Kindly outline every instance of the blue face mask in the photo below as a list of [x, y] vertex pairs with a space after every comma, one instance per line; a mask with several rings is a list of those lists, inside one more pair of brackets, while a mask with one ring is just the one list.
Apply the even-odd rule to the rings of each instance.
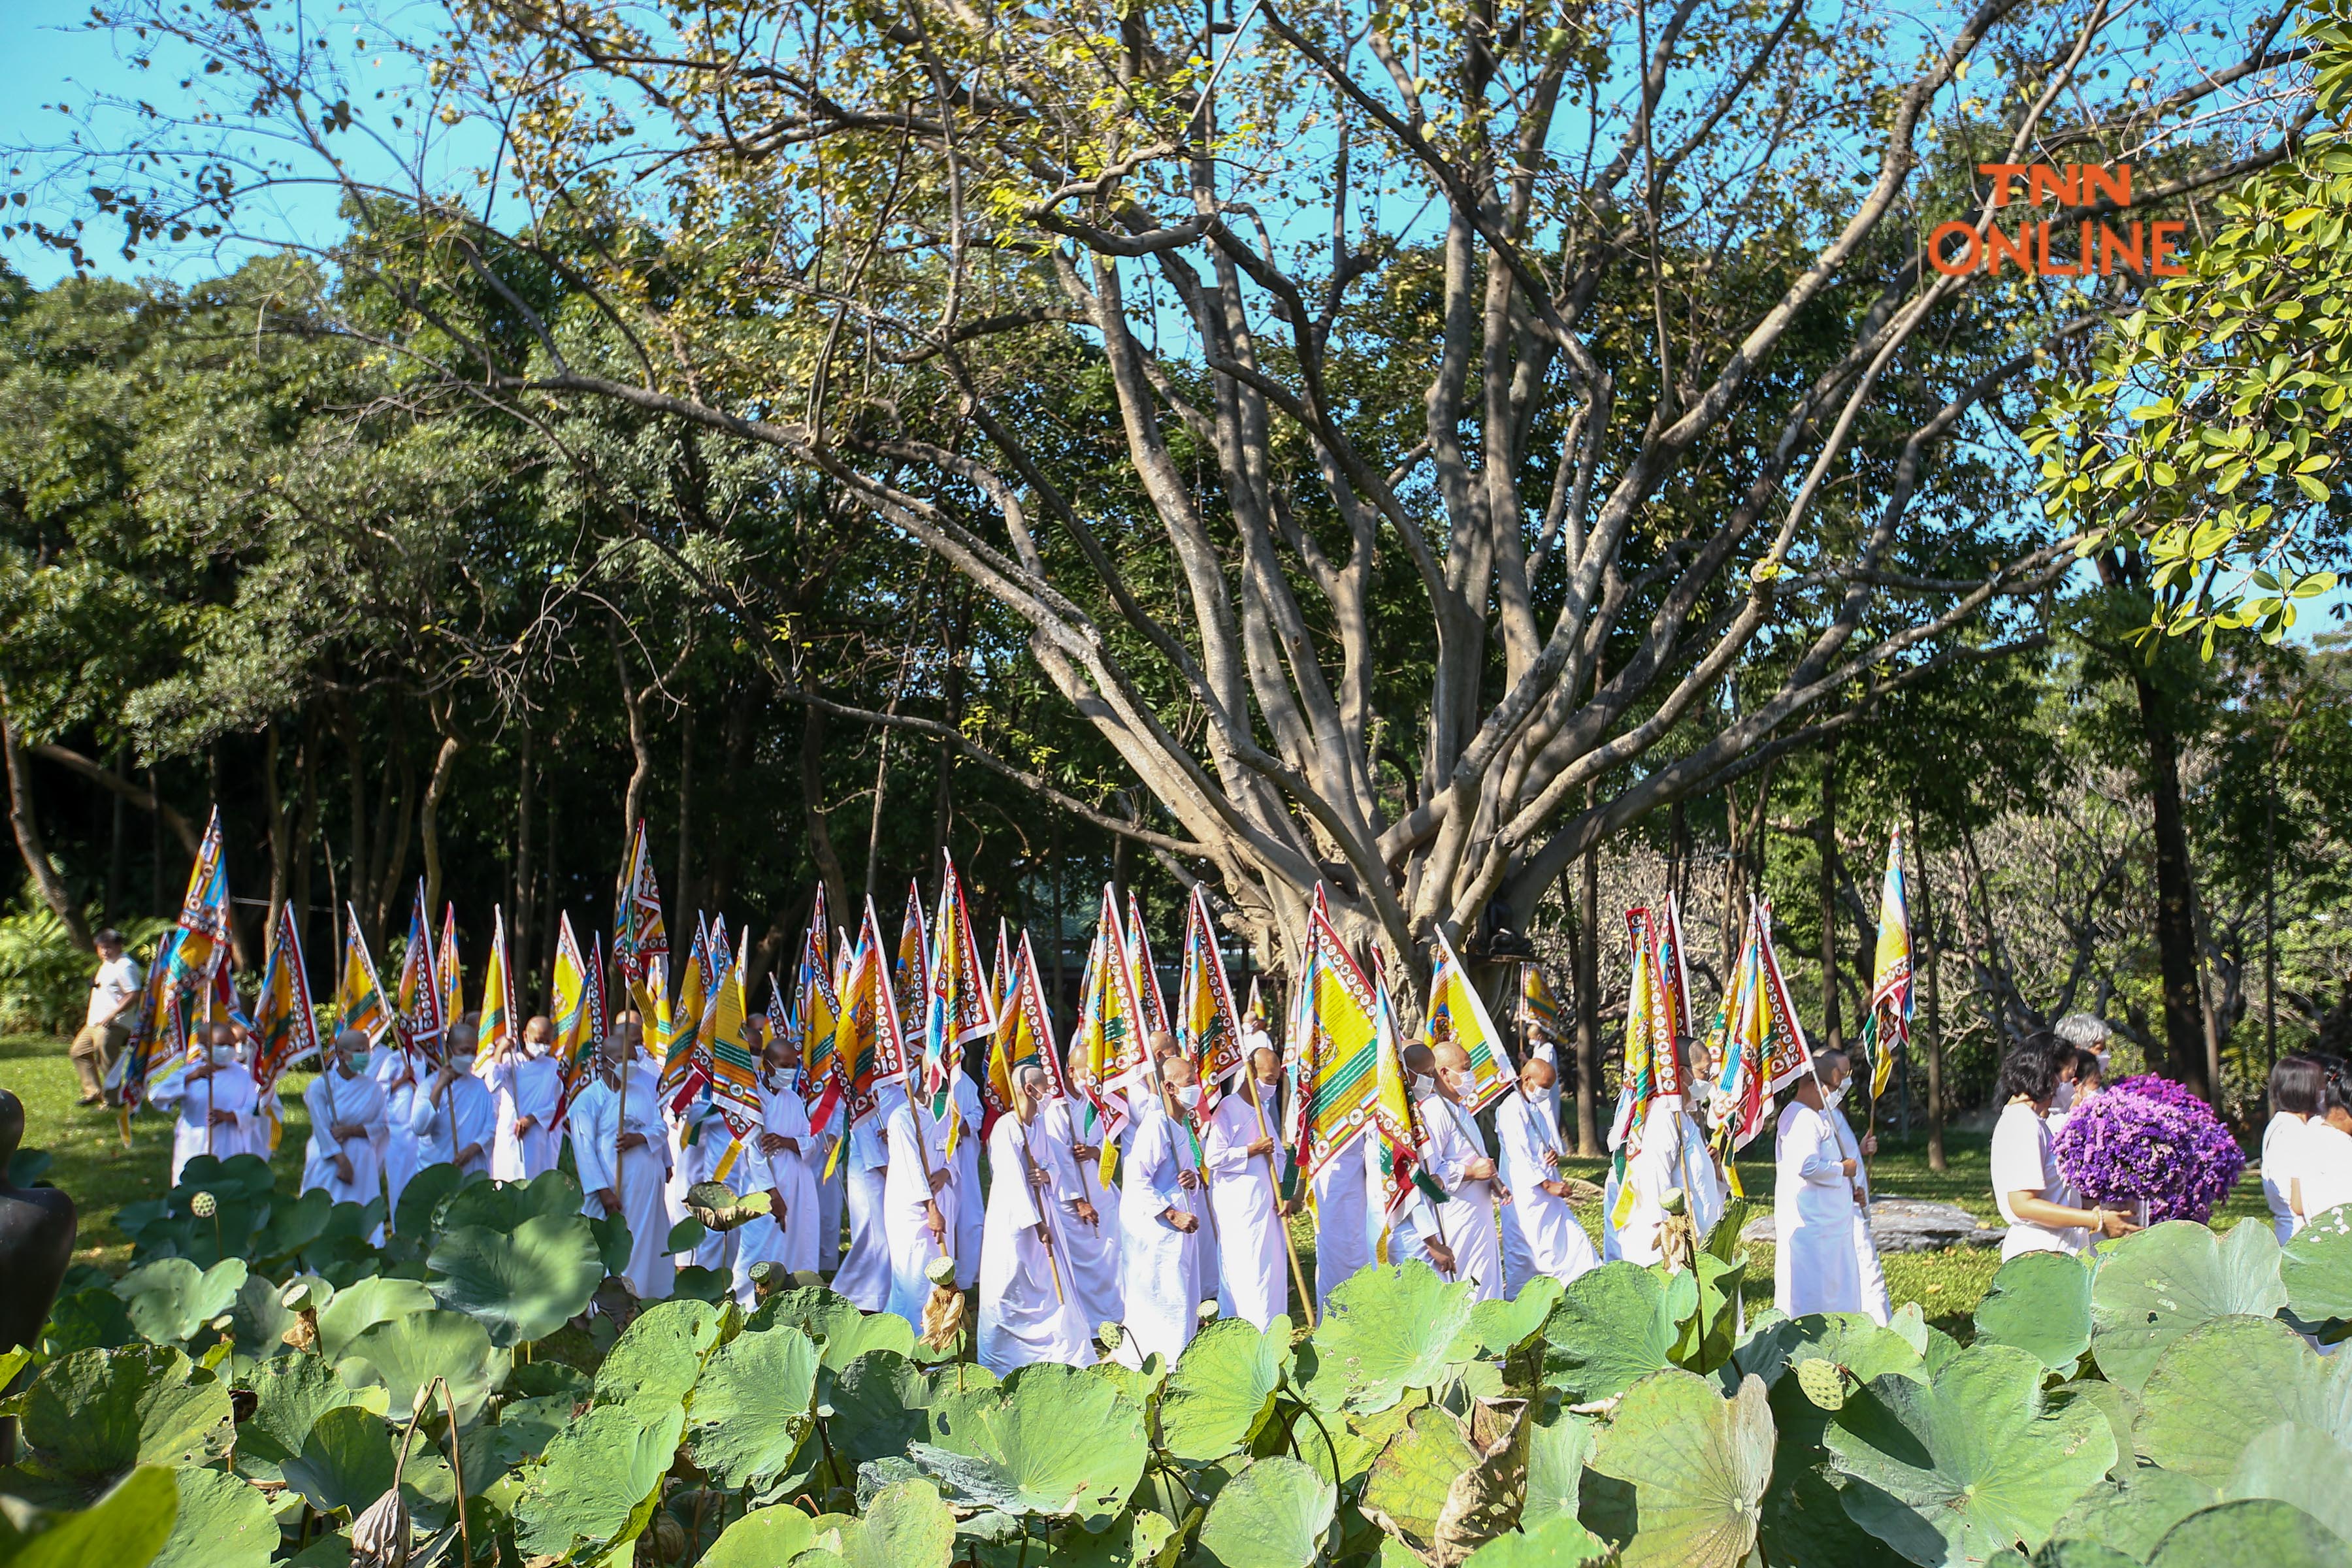
[[372, 1056], [371, 1052], [366, 1050], [358, 1050], [350, 1054], [350, 1071], [353, 1076], [363, 1075], [369, 1070]]

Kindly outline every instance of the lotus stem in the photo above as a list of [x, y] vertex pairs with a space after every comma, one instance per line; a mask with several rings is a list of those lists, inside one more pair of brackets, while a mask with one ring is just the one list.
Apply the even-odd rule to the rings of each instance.
[[453, 1394], [445, 1376], [436, 1376], [427, 1387], [428, 1397], [431, 1386], [437, 1384], [440, 1389], [448, 1418], [450, 1454], [456, 1489], [459, 1528], [465, 1560], [469, 1565], [473, 1561], [467, 1506], [467, 1493]]

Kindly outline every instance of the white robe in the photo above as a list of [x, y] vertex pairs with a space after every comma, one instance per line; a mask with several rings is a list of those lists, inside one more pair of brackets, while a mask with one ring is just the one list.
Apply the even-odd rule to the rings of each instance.
[[[731, 1265], [734, 1294], [748, 1308], [756, 1295], [750, 1270], [761, 1261], [777, 1265], [789, 1273], [816, 1270], [818, 1265], [820, 1217], [815, 1185], [803, 1157], [811, 1140], [804, 1106], [790, 1081], [771, 1085], [763, 1074], [758, 1089], [762, 1110], [761, 1127], [747, 1139], [730, 1173], [730, 1183], [740, 1193], [772, 1190], [784, 1203], [782, 1223], [772, 1213], [726, 1235], [737, 1239]], [[801, 1151], [765, 1155], [758, 1148], [761, 1131], [797, 1141]], [[723, 1151], [730, 1139], [723, 1122], [715, 1117], [701, 1135]]]
[[[255, 1079], [243, 1065], [231, 1061], [217, 1068], [207, 1079], [190, 1082], [185, 1070], [174, 1073], [154, 1096], [157, 1105], [177, 1105], [170, 1172], [171, 1185], [179, 1186], [183, 1170], [190, 1159], [208, 1152], [223, 1162], [245, 1152], [258, 1152], [267, 1159], [267, 1145], [255, 1151], [247, 1130], [257, 1104]], [[216, 1112], [233, 1119], [215, 1125], [208, 1119]]]
[[436, 1096], [429, 1096], [431, 1079], [413, 1096], [408, 1122], [416, 1149], [420, 1170], [430, 1165], [454, 1163], [456, 1152], [470, 1145], [482, 1150], [461, 1167], [467, 1174], [488, 1173], [490, 1147], [495, 1139], [496, 1111], [488, 1086], [477, 1075], [462, 1068], [455, 1080]]
[[1834, 1130], [1824, 1114], [1793, 1099], [1780, 1112], [1776, 1136], [1775, 1250], [1775, 1304], [1790, 1317], [1836, 1311], [1862, 1311], [1863, 1303], [1853, 1230], [1857, 1214], [1853, 1185], [1841, 1166], [1844, 1155]]
[[1176, 1229], [1168, 1220], [1166, 1210], [1189, 1211], [1191, 1195], [1180, 1181], [1179, 1172], [1194, 1169], [1191, 1141], [1155, 1100], [1139, 1095], [1129, 1147], [1119, 1174], [1123, 1304], [1128, 1347], [1138, 1362], [1157, 1352], [1171, 1364], [1194, 1335], [1201, 1299], [1196, 1238], [1204, 1239], [1205, 1224], [1191, 1235]]
[[[1073, 1293], [1063, 1261], [1065, 1227], [1037, 1130], [1013, 1114], [1000, 1115], [987, 1140], [992, 1181], [985, 1206], [984, 1237], [979, 1275], [977, 1353], [980, 1363], [1001, 1376], [1033, 1362], [1092, 1364], [1091, 1327]], [[1033, 1169], [1049, 1184], [1042, 1193], [1030, 1179]], [[1054, 1243], [1051, 1255], [1037, 1231], [1042, 1224]]]
[[1504, 1287], [1494, 1178], [1470, 1178], [1466, 1170], [1474, 1160], [1488, 1157], [1485, 1138], [1474, 1121], [1461, 1107], [1439, 1094], [1423, 1099], [1419, 1109], [1426, 1132], [1430, 1173], [1448, 1195], [1448, 1202], [1433, 1207], [1457, 1266], [1452, 1279], [1474, 1284], [1474, 1300], [1503, 1300]]
[[1368, 1165], [1374, 1140], [1363, 1138], [1328, 1163], [1311, 1180], [1316, 1231], [1316, 1290], [1319, 1316], [1334, 1289], [1372, 1262], [1368, 1197]]
[[[706, 1090], [668, 1121], [672, 1174], [665, 1185], [665, 1210], [673, 1226], [689, 1215], [687, 1194], [696, 1184], [720, 1179], [717, 1172], [734, 1136], [731, 1130]], [[736, 1265], [741, 1231], [709, 1232], [695, 1248], [675, 1256], [679, 1268], [688, 1264], [730, 1273]], [[767, 1173], [748, 1163], [748, 1143], [745, 1154], [739, 1156], [723, 1182], [739, 1196], [768, 1187]]]
[[1727, 1195], [1707, 1149], [1705, 1133], [1675, 1099], [1670, 1105], [1664, 1097], [1652, 1107], [1640, 1148], [1629, 1158], [1624, 1180], [1634, 1194], [1622, 1226], [1609, 1223], [1617, 1209], [1622, 1184], [1613, 1169], [1604, 1184], [1602, 1261], [1626, 1259], [1648, 1266], [1663, 1259], [1660, 1235], [1666, 1193], [1677, 1187], [1684, 1193], [1688, 1214], [1702, 1243], [1723, 1214]]
[[[602, 1219], [606, 1212], [596, 1194], [607, 1187], [617, 1190], [630, 1237], [630, 1255], [623, 1276], [640, 1300], [656, 1300], [671, 1295], [676, 1269], [667, 1247], [668, 1226], [663, 1188], [668, 1173], [668, 1152], [655, 1074], [643, 1065], [631, 1064], [625, 1085], [625, 1108], [622, 1089], [593, 1078], [569, 1110], [569, 1131], [583, 1194], [583, 1215]], [[625, 1131], [638, 1133], [646, 1142], [615, 1159], [618, 1137]]]
[[[345, 1077], [331, 1068], [312, 1081], [302, 1095], [311, 1123], [299, 1191], [325, 1190], [334, 1203], [366, 1204], [383, 1194], [383, 1173], [379, 1144], [385, 1125], [386, 1110], [383, 1090], [370, 1076]], [[331, 1133], [332, 1123], [339, 1121], [359, 1129], [353, 1136], [338, 1142]], [[353, 1174], [344, 1181], [332, 1162], [338, 1150], [347, 1158]]]
[[883, 1127], [892, 1100], [886, 1098], [881, 1106], [851, 1126], [843, 1156], [848, 1240], [835, 1278], [833, 1289], [867, 1312], [884, 1310], [889, 1295], [890, 1268], [887, 1234], [884, 1224], [888, 1152]]
[[953, 1161], [959, 1189], [967, 1198], [959, 1207], [952, 1234], [957, 1264], [954, 1287], [961, 1291], [972, 1289], [977, 1282], [985, 1227], [985, 1207], [982, 1200], [981, 1153], [985, 1139], [982, 1134], [983, 1109], [974, 1079], [959, 1066], [950, 1071], [954, 1113], [961, 1125], [954, 1137]]
[[[889, 1290], [886, 1310], [904, 1317], [919, 1331], [932, 1286], [926, 1270], [934, 1260], [952, 1253], [961, 1200], [955, 1165], [947, 1150], [947, 1119], [933, 1120], [927, 1108], [903, 1100], [893, 1109], [885, 1126], [889, 1154], [885, 1177], [883, 1217], [889, 1263]], [[945, 1249], [927, 1226], [927, 1205], [936, 1202], [944, 1224]], [[934, 1194], [929, 1181], [933, 1173], [946, 1173], [950, 1178]]]
[[[492, 1066], [488, 1076], [496, 1103], [496, 1132], [489, 1170], [494, 1179], [502, 1182], [528, 1182], [555, 1164], [557, 1146], [551, 1125], [561, 1092], [561, 1067], [551, 1058], [510, 1055]], [[524, 1115], [535, 1119], [530, 1131], [517, 1133], [516, 1125]]]
[[415, 1068], [419, 1062], [396, 1047], [381, 1047], [377, 1053], [374, 1076], [385, 1093], [386, 1131], [383, 1148], [388, 1214], [396, 1211], [402, 1191], [419, 1167], [416, 1142], [411, 1125], [416, 1086]]
[[[812, 1126], [810, 1139], [804, 1142], [802, 1159], [817, 1195], [817, 1269], [830, 1276], [837, 1270], [843, 1251], [842, 1231], [846, 1151], [840, 1162], [831, 1162], [832, 1148], [842, 1138], [845, 1107], [838, 1100], [824, 1127]], [[834, 1165], [830, 1178], [825, 1173], [829, 1161]]]
[[[1065, 1283], [1075, 1294], [1089, 1329], [1105, 1322], [1121, 1322], [1125, 1314], [1120, 1252], [1121, 1228], [1118, 1191], [1100, 1185], [1098, 1158], [1080, 1159], [1075, 1152], [1077, 1142], [1073, 1121], [1074, 1101], [1058, 1100], [1048, 1102], [1041, 1111], [1032, 1145], [1055, 1175], [1055, 1195], [1065, 1210], [1063, 1226]], [[1092, 1205], [1097, 1217], [1091, 1226], [1076, 1216], [1075, 1206], [1080, 1200]]]
[[1856, 1138], [1841, 1109], [1832, 1108], [1826, 1112], [1844, 1156], [1855, 1162], [1854, 1189], [1864, 1201], [1856, 1209], [1853, 1229], [1861, 1310], [1883, 1326], [1890, 1321], [1892, 1311], [1891, 1296], [1867, 1216], [1868, 1184], [1865, 1164]]
[[1538, 1273], [1568, 1283], [1600, 1263], [1592, 1243], [1575, 1215], [1570, 1199], [1544, 1191], [1541, 1183], [1561, 1179], [1556, 1163], [1546, 1163], [1544, 1154], [1560, 1152], [1563, 1143], [1547, 1095], [1535, 1100], [1513, 1091], [1496, 1108], [1496, 1132], [1502, 1153], [1499, 1164], [1513, 1202], [1505, 1208], [1526, 1251], [1528, 1275], [1514, 1281], [1507, 1250], [1506, 1258], [1506, 1288], [1511, 1294]]
[[1244, 1320], [1262, 1331], [1289, 1307], [1281, 1220], [1275, 1208], [1279, 1197], [1279, 1180], [1275, 1168], [1281, 1153], [1251, 1157], [1247, 1147], [1273, 1131], [1271, 1121], [1262, 1128], [1257, 1110], [1240, 1094], [1228, 1094], [1220, 1100], [1202, 1140], [1220, 1266], [1218, 1289], [1221, 1315]]

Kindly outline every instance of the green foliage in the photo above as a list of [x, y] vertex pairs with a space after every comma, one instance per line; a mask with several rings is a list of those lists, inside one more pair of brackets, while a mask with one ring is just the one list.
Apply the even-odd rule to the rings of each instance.
[[145, 1568], [155, 1562], [173, 1534], [178, 1505], [174, 1471], [161, 1465], [139, 1467], [97, 1503], [78, 1512], [39, 1513], [21, 1522], [0, 1517], [0, 1561], [15, 1568], [83, 1568], [84, 1564], [105, 1563], [110, 1568]]
[[2204, 1226], [2177, 1220], [2150, 1227], [2127, 1249], [2117, 1249], [2097, 1271], [2091, 1296], [2092, 1347], [2103, 1372], [2111, 1380], [2137, 1391], [2168, 1346], [2199, 1325], [2234, 1313], [2270, 1319], [2288, 1303], [2280, 1271], [2280, 1247], [2269, 1225], [2241, 1221], [2224, 1239]]
[[766, 1488], [790, 1471], [810, 1430], [818, 1363], [815, 1345], [796, 1328], [780, 1327], [742, 1332], [718, 1348], [699, 1369], [687, 1433], [687, 1453], [717, 1484], [729, 1489]]
[[[544, 1338], [586, 1308], [605, 1270], [587, 1220], [575, 1212], [557, 1215], [534, 1214], [506, 1233], [480, 1225], [461, 1225], [442, 1233], [428, 1258], [428, 1286], [443, 1306], [481, 1321], [494, 1343], [503, 1348]], [[454, 1210], [467, 1194], [461, 1194], [449, 1204]]]
[[[66, 925], [52, 910], [36, 900], [28, 889], [0, 918], [0, 1032], [74, 1033], [85, 1016], [95, 958], [76, 945]], [[168, 921], [149, 918], [122, 922], [128, 950], [142, 954], [151, 953], [155, 941], [171, 925]]]
[[1332, 1290], [1312, 1346], [1312, 1362], [1301, 1363], [1303, 1393], [1321, 1411], [1374, 1413], [1392, 1406], [1408, 1387], [1427, 1386], [1444, 1379], [1454, 1344], [1470, 1322], [1473, 1307], [1469, 1284], [1445, 1282], [1426, 1263], [1412, 1261], [1399, 1267], [1364, 1268]]
[[1272, 1456], [1248, 1465], [1220, 1490], [1201, 1527], [1200, 1546], [1207, 1561], [1220, 1568], [1305, 1568], [1316, 1559], [1334, 1519], [1337, 1493], [1328, 1482], [1308, 1467], [1283, 1456]]
[[2072, 1372], [2091, 1346], [2093, 1328], [2093, 1276], [2084, 1260], [2063, 1253], [2029, 1252], [2003, 1263], [1976, 1314], [1977, 1342], [2009, 1344], [2031, 1352], [2053, 1373]]
[[1572, 1402], [1589, 1402], [1621, 1394], [1641, 1379], [1670, 1364], [1678, 1339], [1678, 1296], [1696, 1302], [1696, 1288], [1686, 1276], [1676, 1276], [1678, 1286], [1635, 1264], [1621, 1261], [1602, 1265], [1573, 1280], [1544, 1330], [1548, 1346], [1546, 1380]]
[[1181, 1461], [1203, 1462], [1223, 1458], [1248, 1446], [1272, 1415], [1290, 1362], [1288, 1319], [1277, 1319], [1263, 1335], [1244, 1321], [1222, 1320], [1207, 1326], [1184, 1351], [1171, 1372], [1157, 1405], [1161, 1446]]
[[1762, 1496], [1771, 1478], [1775, 1431], [1763, 1382], [1747, 1377], [1732, 1399], [1725, 1400], [1709, 1380], [1670, 1367], [1633, 1384], [1596, 1447], [1590, 1469], [1615, 1486], [1601, 1487], [1591, 1521], [1601, 1533], [1622, 1542], [1626, 1563], [1686, 1563], [1696, 1568], [1734, 1568], [1746, 1560], [1756, 1541]]
[[2332, 1342], [2341, 1337], [2335, 1326], [2352, 1323], [2352, 1205], [2340, 1205], [2312, 1217], [2282, 1249], [2281, 1276], [2290, 1310], [2298, 1321]]

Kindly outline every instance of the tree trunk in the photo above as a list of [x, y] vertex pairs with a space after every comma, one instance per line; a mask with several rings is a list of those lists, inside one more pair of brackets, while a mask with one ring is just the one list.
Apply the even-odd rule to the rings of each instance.
[[2147, 745], [2158, 895], [2156, 922], [2168, 1073], [2200, 1097], [2211, 1100], [2217, 1089], [2207, 1076], [2201, 988], [2199, 984], [2190, 866], [2179, 779], [2177, 739], [2161, 695], [2142, 667], [2134, 666], [2133, 679]]
[[1833, 740], [1824, 748], [1821, 817], [1819, 891], [1822, 987], [1822, 1037], [1827, 1049], [1841, 1052], [1844, 1049], [1838, 984], [1839, 957], [1837, 946], [1836, 900], [1839, 866], [1836, 825], [1838, 747]]
[[625, 854], [643, 816], [644, 796], [650, 776], [652, 763], [643, 693], [631, 678], [621, 624], [616, 616], [607, 624], [625, 717], [633, 765], [625, 792], [625, 817], [622, 838]]
[[37, 892], [59, 921], [76, 947], [85, 952], [95, 952], [93, 938], [82, 911], [73, 901], [61, 875], [47, 851], [35, 814], [28, 767], [20, 747], [5, 686], [0, 684], [0, 753], [4, 753], [9, 792], [11, 822], [19, 852]]
[[1941, 950], [1935, 923], [1929, 873], [1929, 858], [1920, 837], [1916, 799], [1910, 803], [1911, 842], [1916, 876], [1918, 915], [1913, 940], [1915, 968], [1923, 975], [1926, 994], [1925, 1067], [1925, 1092], [1929, 1169], [1939, 1173], [1948, 1170], [1944, 1144], [1943, 1050], [1940, 1013], [1939, 963]]
[[1577, 926], [1581, 936], [1576, 949], [1575, 1002], [1576, 1131], [1579, 1157], [1596, 1158], [1602, 1152], [1597, 1107], [1600, 1070], [1599, 984], [1601, 934], [1598, 920], [1598, 847], [1581, 858]]
[[414, 826], [417, 816], [420, 794], [413, 754], [404, 744], [404, 738], [396, 727], [392, 740], [396, 749], [399, 807], [393, 836], [376, 880], [376, 895], [371, 909], [371, 943], [381, 951], [400, 887], [405, 879]]
[[[109, 857], [104, 909], [110, 924], [121, 922], [126, 832], [126, 799], [118, 790], [112, 797]], [[111, 772], [119, 778], [127, 760], [127, 743], [118, 742]]]
[[706, 871], [712, 908], [722, 909], [735, 898], [742, 860], [743, 825], [750, 814], [744, 783], [751, 771], [752, 746], [765, 689], [756, 664], [730, 697], [724, 710], [721, 742], [722, 769], [719, 781], [719, 808], [713, 815], [709, 842], [710, 860]]
[[319, 805], [316, 763], [320, 742], [315, 708], [305, 715], [305, 730], [299, 760], [301, 797], [292, 844], [289, 896], [293, 905], [292, 925], [301, 939], [307, 960], [313, 948], [309, 939], [308, 919], [312, 910], [312, 855], [317, 837]]
[[[545, 894], [541, 912], [541, 952], [542, 972], [551, 976], [551, 983], [543, 994], [552, 1005], [551, 973], [560, 934], [559, 922], [562, 902], [558, 874], [560, 842], [558, 831], [558, 810], [560, 795], [556, 778], [551, 776], [546, 793], [546, 850], [542, 879]], [[581, 956], [583, 963], [593, 963], [590, 953], [583, 952]]]
[[442, 903], [443, 867], [438, 813], [453, 783], [455, 761], [467, 743], [454, 729], [454, 704], [435, 713], [440, 738], [419, 816], [419, 838], [424, 861], [423, 919], [427, 930], [436, 930], [436, 914]]
[[349, 851], [347, 862], [352, 881], [347, 888], [335, 889], [331, 867], [331, 892], [341, 893], [330, 929], [341, 934], [349, 910], [367, 902], [367, 792], [359, 726], [347, 698], [338, 697], [334, 704], [334, 720], [344, 757], [348, 779], [349, 806]]

